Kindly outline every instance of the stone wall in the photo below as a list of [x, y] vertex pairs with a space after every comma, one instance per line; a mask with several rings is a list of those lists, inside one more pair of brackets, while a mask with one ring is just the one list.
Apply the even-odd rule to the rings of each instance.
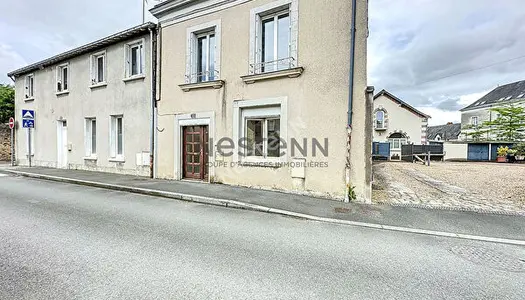
[[10, 161], [10, 155], [11, 151], [10, 142], [10, 129], [8, 125], [4, 124], [0, 124], [0, 161]]

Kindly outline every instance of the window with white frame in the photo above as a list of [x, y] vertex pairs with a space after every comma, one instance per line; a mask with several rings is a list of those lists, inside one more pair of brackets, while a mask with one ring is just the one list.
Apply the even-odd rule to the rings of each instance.
[[251, 14], [252, 22], [250, 32], [251, 47], [250, 60], [250, 73], [259, 73], [270, 72], [297, 67], [298, 7], [298, 0], [279, 0], [258, 8], [252, 9]]
[[140, 40], [126, 45], [125, 50], [126, 48], [126, 77], [140, 76], [144, 75], [145, 69], [144, 41]]
[[376, 113], [376, 121], [375, 126], [376, 124], [376, 129], [384, 129], [385, 127], [385, 112], [382, 110], [378, 110]]
[[92, 85], [95, 85], [100, 84], [106, 82], [106, 52], [104, 51], [92, 55], [91, 58], [91, 77]]
[[408, 143], [406, 138], [389, 138], [388, 140], [390, 144], [390, 148], [394, 150], [398, 150], [401, 149], [401, 146], [406, 144]]
[[110, 133], [110, 157], [117, 159], [123, 159], [124, 152], [123, 145], [123, 115], [118, 115], [116, 116], [111, 116]]
[[85, 151], [86, 157], [92, 157], [96, 156], [97, 152], [97, 145], [96, 140], [97, 132], [96, 119], [94, 118], [86, 118], [85, 121]]
[[220, 38], [221, 24], [220, 20], [214, 21], [192, 27], [187, 29], [188, 39], [188, 48], [186, 72], [186, 83], [194, 83], [218, 80], [220, 76]]
[[33, 98], [34, 96], [34, 75], [32, 74], [28, 75], [27, 75], [25, 79], [25, 99]]
[[402, 145], [408, 144], [408, 139], [406, 135], [402, 133], [392, 133], [388, 138], [388, 140], [390, 144], [390, 149], [395, 150], [400, 150]]
[[478, 117], [476, 116], [472, 116], [471, 119], [471, 125], [474, 126], [478, 126]]
[[63, 92], [68, 91], [69, 85], [69, 66], [68, 64], [64, 64], [56, 67], [56, 78], [57, 92]]
[[252, 158], [279, 158], [281, 151], [280, 145], [281, 139], [281, 121], [280, 112], [281, 110], [279, 106], [272, 106], [274, 107], [248, 108], [242, 110], [243, 126], [243, 143], [244, 149], [241, 149], [245, 157]]

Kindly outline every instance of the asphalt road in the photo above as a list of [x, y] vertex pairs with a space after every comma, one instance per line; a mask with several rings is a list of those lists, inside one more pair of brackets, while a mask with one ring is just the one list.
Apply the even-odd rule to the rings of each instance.
[[525, 251], [523, 247], [320, 223], [268, 214], [201, 205], [119, 192], [10, 176], [0, 176], [0, 299], [523, 299], [525, 292]]

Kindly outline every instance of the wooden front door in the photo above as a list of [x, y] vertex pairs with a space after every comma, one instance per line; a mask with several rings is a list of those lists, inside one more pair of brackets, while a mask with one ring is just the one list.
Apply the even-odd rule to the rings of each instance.
[[188, 126], [183, 128], [183, 170], [184, 178], [191, 179], [204, 180], [208, 180], [208, 126]]

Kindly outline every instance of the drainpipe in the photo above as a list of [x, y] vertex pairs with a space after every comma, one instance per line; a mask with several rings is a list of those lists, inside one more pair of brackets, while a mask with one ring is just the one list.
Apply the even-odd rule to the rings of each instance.
[[156, 90], [157, 68], [157, 31], [150, 28], [151, 54], [151, 89], [152, 93], [151, 98], [151, 117], [150, 140], [150, 178], [154, 178], [154, 162], [155, 154], [154, 156], [155, 146], [156, 110]]
[[352, 126], [353, 102], [354, 81], [355, 51], [356, 22], [356, 0], [352, 0], [352, 13], [351, 34], [350, 57], [349, 84], [348, 108], [347, 125], [347, 157], [346, 180], [346, 189], [344, 202], [349, 202], [350, 174], [351, 163], [350, 162], [350, 154]]
[[355, 47], [356, 25], [356, 0], [352, 0], [352, 14], [351, 35], [351, 39], [350, 60], [349, 83], [349, 87], [348, 110], [348, 118], [347, 125], [351, 133], [352, 123], [352, 115], [353, 111], [352, 107], [353, 103], [354, 78], [354, 73], [355, 61], [354, 57], [355, 53]]

